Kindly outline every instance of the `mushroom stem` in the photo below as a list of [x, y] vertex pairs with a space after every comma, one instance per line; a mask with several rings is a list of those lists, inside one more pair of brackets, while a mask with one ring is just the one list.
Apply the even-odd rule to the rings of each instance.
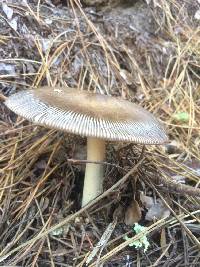
[[[102, 189], [103, 175], [104, 169], [102, 164], [88, 163], [86, 165], [84, 184], [82, 202], [82, 207], [84, 206], [92, 200], [96, 198], [98, 195], [102, 193]], [[90, 161], [104, 161], [105, 157], [105, 140], [89, 137], [87, 139], [87, 160]]]

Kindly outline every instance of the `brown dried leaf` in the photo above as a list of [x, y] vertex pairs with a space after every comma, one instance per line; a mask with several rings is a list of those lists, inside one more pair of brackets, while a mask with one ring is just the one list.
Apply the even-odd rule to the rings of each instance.
[[135, 223], [139, 221], [140, 221], [141, 217], [141, 210], [139, 205], [137, 201], [135, 200], [133, 200], [131, 204], [127, 209], [125, 213], [125, 224], [128, 225], [132, 226]]
[[119, 222], [117, 223], [122, 222], [124, 221], [124, 207], [121, 205], [120, 205], [114, 210], [113, 215], [113, 220], [117, 220]]

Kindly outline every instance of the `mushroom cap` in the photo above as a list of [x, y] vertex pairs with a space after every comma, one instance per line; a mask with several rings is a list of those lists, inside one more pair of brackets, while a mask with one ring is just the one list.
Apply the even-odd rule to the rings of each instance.
[[29, 90], [21, 91], [10, 96], [5, 102], [8, 107], [17, 114], [37, 124], [77, 134], [84, 136], [100, 138], [115, 141], [130, 141], [135, 143], [148, 144], [161, 144], [167, 142], [168, 138], [163, 127], [155, 117], [149, 112], [137, 105], [128, 101], [118, 98], [86, 91], [80, 91], [75, 89], [63, 87], [49, 87], [45, 86], [34, 90]]

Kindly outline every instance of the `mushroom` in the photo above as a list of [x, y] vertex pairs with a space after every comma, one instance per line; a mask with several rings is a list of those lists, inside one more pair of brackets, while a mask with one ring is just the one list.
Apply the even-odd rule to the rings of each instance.
[[125, 141], [143, 144], [164, 144], [168, 139], [163, 127], [153, 115], [141, 107], [123, 99], [105, 95], [63, 87], [49, 87], [45, 86], [34, 90], [27, 90], [16, 93], [10, 96], [5, 102], [8, 107], [17, 114], [37, 124], [57, 129], [87, 137], [87, 160], [82, 201], [82, 207], [102, 193], [103, 169], [102, 164], [91, 163], [91, 161], [98, 161], [100, 162], [105, 160], [105, 144], [106, 140], [115, 141]]

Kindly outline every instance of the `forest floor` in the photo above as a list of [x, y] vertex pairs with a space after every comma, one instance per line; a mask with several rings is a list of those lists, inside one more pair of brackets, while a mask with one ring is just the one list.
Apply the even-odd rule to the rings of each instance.
[[[114, 267], [181, 266], [200, 267], [200, 90], [200, 1], [176, 0], [107, 1], [86, 1], [82, 4], [77, 0], [62, 1], [58, 0], [9, 0], [0, 2], [0, 245], [0, 266], [46, 267], [97, 266]], [[74, 160], [86, 159], [86, 139], [79, 137], [33, 125], [7, 109], [3, 102], [6, 97], [20, 90], [45, 85], [56, 85], [65, 86], [118, 96], [139, 104], [155, 114], [165, 126], [169, 139], [169, 144], [158, 146], [145, 146], [123, 143], [108, 143], [103, 194], [87, 206], [80, 209], [85, 164]]]

